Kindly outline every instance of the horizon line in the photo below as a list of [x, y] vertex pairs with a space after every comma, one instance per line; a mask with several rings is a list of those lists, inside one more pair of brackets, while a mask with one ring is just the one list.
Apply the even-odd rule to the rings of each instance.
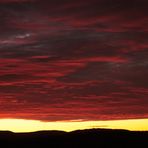
[[0, 119], [0, 131], [11, 131], [15, 133], [24, 133], [40, 131], [49, 131], [53, 130], [69, 132], [77, 130], [92, 129], [96, 128], [95, 129], [99, 127], [99, 129], [117, 129], [133, 131], [148, 131], [148, 119], [134, 119], [120, 120], [116, 120], [98, 121], [62, 121], [50, 122], [46, 122], [38, 120], [34, 120], [18, 119], [12, 119], [8, 118], [10, 119]]

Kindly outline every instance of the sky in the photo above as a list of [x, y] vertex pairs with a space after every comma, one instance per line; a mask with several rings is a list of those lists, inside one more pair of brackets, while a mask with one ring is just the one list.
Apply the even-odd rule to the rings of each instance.
[[89, 121], [139, 119], [148, 119], [148, 81], [147, 77], [148, 73], [148, 17], [147, 0], [68, 0], [0, 0], [0, 119], [26, 119], [50, 122], [71, 121]]

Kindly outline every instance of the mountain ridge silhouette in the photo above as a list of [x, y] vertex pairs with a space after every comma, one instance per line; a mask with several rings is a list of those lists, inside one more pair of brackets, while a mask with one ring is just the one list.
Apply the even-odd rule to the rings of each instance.
[[142, 147], [148, 147], [148, 131], [132, 131], [119, 129], [113, 130], [115, 129], [108, 129], [92, 128], [94, 129], [77, 130], [69, 132], [55, 130], [43, 131], [38, 131], [27, 133], [16, 133], [9, 131], [0, 131], [0, 144], [4, 146], [5, 147], [19, 147], [24, 148], [28, 146], [38, 147], [40, 148], [44, 147], [61, 148], [61, 147], [68, 148], [76, 148], [85, 147], [98, 148], [119, 147], [127, 147], [131, 146], [133, 147], [137, 146]]

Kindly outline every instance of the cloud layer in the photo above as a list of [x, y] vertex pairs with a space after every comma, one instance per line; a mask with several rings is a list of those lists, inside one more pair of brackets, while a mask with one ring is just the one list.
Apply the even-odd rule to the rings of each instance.
[[0, 118], [15, 118], [36, 119], [49, 121], [68, 120], [104, 120], [117, 119], [140, 118], [148, 118], [148, 102], [147, 98], [148, 94], [148, 82], [147, 78], [148, 72], [147, 68], [148, 66], [148, 19], [147, 0], [126, 0], [122, 1], [114, 0], [89, 0], [85, 1], [80, 0], [72, 1], [65, 1], [60, 2], [56, 0], [52, 1], [30, 0], [0, 0], [0, 15], [1, 19], [0, 24], [0, 79]]

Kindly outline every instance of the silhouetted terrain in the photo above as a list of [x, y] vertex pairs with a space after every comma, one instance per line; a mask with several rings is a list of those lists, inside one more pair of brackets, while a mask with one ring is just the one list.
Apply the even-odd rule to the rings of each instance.
[[87, 147], [94, 148], [110, 148], [118, 147], [118, 148], [122, 147], [126, 147], [133, 146], [131, 147], [137, 146], [141, 148], [143, 147], [147, 148], [148, 146], [148, 132], [136, 132], [124, 130], [120, 130], [100, 129], [91, 129], [87, 130], [79, 130], [71, 132], [55, 131], [43, 131], [28, 133], [15, 133], [7, 131], [1, 131], [0, 134], [0, 142], [1, 146], [5, 148], [8, 147], [23, 147], [27, 148], [28, 147], [34, 147], [45, 148], [49, 147], [53, 148], [57, 148], [61, 147], [66, 148], [83, 148]]

